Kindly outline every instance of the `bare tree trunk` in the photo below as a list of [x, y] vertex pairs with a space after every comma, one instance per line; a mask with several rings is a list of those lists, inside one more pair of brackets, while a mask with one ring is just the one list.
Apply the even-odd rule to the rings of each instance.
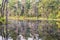
[[5, 0], [6, 8], [6, 40], [8, 40], [8, 0]]

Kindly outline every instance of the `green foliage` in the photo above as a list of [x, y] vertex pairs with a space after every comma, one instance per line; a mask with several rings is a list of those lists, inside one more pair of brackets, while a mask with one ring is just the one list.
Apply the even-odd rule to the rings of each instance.
[[4, 18], [5, 17], [0, 17], [0, 25], [7, 23], [6, 22]]
[[0, 4], [3, 2], [0, 0]]
[[26, 8], [29, 9], [30, 9], [30, 0], [27, 0], [26, 3]]
[[[41, 0], [39, 3], [38, 7], [38, 11], [40, 15], [42, 14], [47, 16], [49, 18], [55, 19], [58, 13], [58, 9], [60, 2], [59, 0]], [[44, 17], [45, 17], [45, 16], [44, 15]]]

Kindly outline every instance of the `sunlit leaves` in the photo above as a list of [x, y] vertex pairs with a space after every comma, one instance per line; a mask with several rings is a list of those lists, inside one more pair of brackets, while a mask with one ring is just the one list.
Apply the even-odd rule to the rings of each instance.
[[59, 19], [60, 19], [60, 11], [58, 11], [58, 13], [56, 17]]
[[60, 22], [59, 21], [55, 23], [59, 26], [57, 27], [60, 28]]

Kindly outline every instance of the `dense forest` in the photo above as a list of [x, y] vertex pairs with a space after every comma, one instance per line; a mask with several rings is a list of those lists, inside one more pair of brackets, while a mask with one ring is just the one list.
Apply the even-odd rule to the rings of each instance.
[[[27, 37], [31, 37], [31, 35], [33, 35], [34, 39], [37, 35], [34, 34], [38, 34], [38, 39], [39, 38], [42, 38], [42, 40], [60, 40], [60, 0], [0, 0], [0, 35], [2, 35], [4, 37], [8, 36], [9, 38], [9, 36], [13, 38], [13, 40], [17, 40], [18, 35], [20, 34], [23, 35], [27, 40]], [[6, 27], [8, 27], [7, 29], [6, 31]]]

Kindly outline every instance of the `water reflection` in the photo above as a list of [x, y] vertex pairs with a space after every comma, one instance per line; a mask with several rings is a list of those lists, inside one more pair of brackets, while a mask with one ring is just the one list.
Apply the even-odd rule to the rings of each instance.
[[[11, 32], [15, 32], [13, 34], [16, 35], [16, 40], [17, 38], [21, 34], [23, 36], [23, 38], [26, 38], [27, 37], [28, 38], [28, 37], [32, 37], [34, 39], [38, 40], [39, 38], [41, 38], [41, 37], [43, 38], [44, 36], [46, 36], [46, 35], [55, 35], [56, 32], [57, 32], [57, 24], [56, 24], [56, 21], [47, 21], [47, 20], [42, 21], [42, 20], [36, 20], [34, 21], [34, 20], [24, 20], [24, 21], [20, 20], [20, 21], [16, 21], [16, 20], [9, 20], [8, 29], [9, 29], [9, 36], [11, 36]], [[15, 34], [15, 33], [17, 33]], [[43, 36], [43, 37], [42, 37]]]

